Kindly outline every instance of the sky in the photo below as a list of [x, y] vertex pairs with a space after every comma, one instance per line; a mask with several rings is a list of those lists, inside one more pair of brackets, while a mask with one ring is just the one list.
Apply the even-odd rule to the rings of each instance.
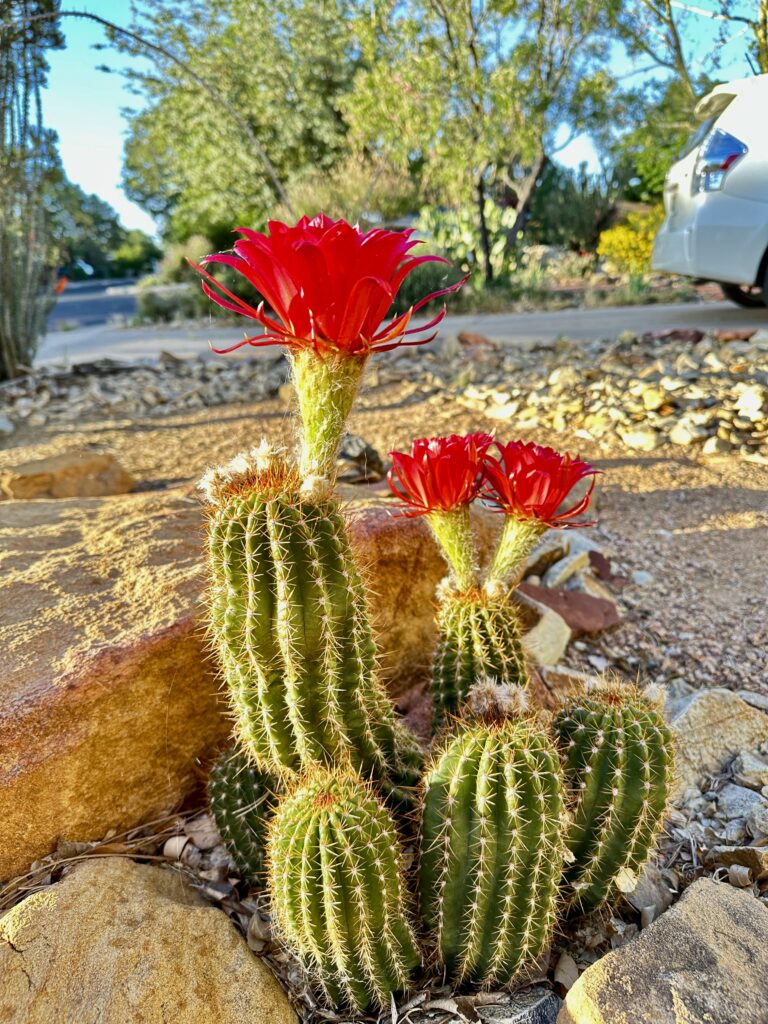
[[[97, 70], [98, 65], [106, 63], [117, 69], [127, 66], [132, 58], [118, 54], [113, 50], [93, 50], [92, 45], [105, 42], [104, 30], [95, 23], [80, 19], [66, 18], [62, 24], [67, 48], [48, 52], [50, 70], [43, 100], [46, 123], [58, 133], [62, 162], [69, 178], [89, 193], [94, 192], [112, 205], [126, 228], [139, 228], [151, 234], [156, 233], [156, 226], [151, 217], [125, 196], [120, 186], [123, 142], [127, 127], [122, 110], [141, 101], [128, 92], [122, 75]], [[574, 168], [584, 161], [595, 172], [598, 168], [595, 150], [587, 137], [579, 137], [557, 154], [557, 160]], [[87, 0], [78, 7], [124, 25], [129, 21], [128, 0]], [[689, 19], [688, 41], [702, 61], [708, 52], [713, 33], [710, 20], [693, 14]], [[737, 39], [721, 53], [722, 65], [719, 77], [727, 79], [750, 73], [743, 59], [744, 40]], [[633, 78], [635, 84], [647, 70], [647, 62], [639, 62], [640, 75], [617, 46], [613, 64], [615, 73]], [[713, 0], [698, 0], [702, 6], [712, 5]]]

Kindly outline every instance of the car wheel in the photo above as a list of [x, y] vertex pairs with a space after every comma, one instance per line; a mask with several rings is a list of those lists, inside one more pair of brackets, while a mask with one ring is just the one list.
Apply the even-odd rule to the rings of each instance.
[[748, 308], [761, 308], [766, 306], [765, 291], [759, 286], [736, 285], [731, 283], [722, 283], [721, 281], [720, 286], [723, 293], [726, 298], [740, 306]]

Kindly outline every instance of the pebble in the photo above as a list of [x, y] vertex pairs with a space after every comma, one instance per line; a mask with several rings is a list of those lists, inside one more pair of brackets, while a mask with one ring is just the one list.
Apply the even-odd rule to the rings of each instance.
[[7, 436], [11, 434], [16, 430], [15, 425], [6, 415], [0, 415], [0, 435], [4, 435]]
[[644, 570], [636, 570], [632, 572], [632, 579], [633, 583], [639, 586], [646, 586], [653, 582], [653, 576], [651, 573]]

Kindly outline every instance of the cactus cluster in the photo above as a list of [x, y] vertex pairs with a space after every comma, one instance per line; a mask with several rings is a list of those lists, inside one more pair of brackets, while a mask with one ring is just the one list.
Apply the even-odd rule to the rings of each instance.
[[[333, 1002], [389, 1010], [392, 994], [405, 988], [415, 967], [432, 957], [454, 983], [512, 984], [545, 955], [558, 912], [564, 907], [589, 908], [611, 895], [611, 882], [623, 868], [636, 868], [648, 853], [666, 800], [669, 772], [669, 737], [654, 703], [631, 688], [609, 687], [577, 697], [548, 723], [527, 705], [527, 674], [518, 621], [510, 595], [522, 559], [549, 525], [564, 526], [587, 506], [589, 493], [563, 512], [562, 504], [573, 483], [596, 472], [585, 463], [534, 445], [496, 444], [488, 434], [417, 441], [410, 456], [392, 454], [397, 493], [409, 514], [426, 515], [451, 567], [441, 591], [433, 677], [436, 714], [442, 727], [425, 774], [420, 746], [396, 718], [380, 680], [364, 585], [353, 558], [335, 485], [335, 458], [346, 420], [370, 353], [403, 343], [412, 311], [381, 324], [405, 275], [427, 257], [412, 257], [407, 233], [368, 232], [322, 217], [290, 226], [272, 223], [270, 236], [246, 231], [232, 254], [207, 258], [241, 270], [269, 302], [274, 314], [249, 306], [203, 271], [208, 295], [263, 324], [265, 332], [242, 343], [287, 345], [302, 424], [296, 457], [265, 444], [206, 474], [202, 485], [208, 508], [209, 624], [234, 718], [235, 747], [212, 768], [208, 789], [212, 815], [243, 876], [258, 886], [267, 881], [276, 928]], [[495, 555], [483, 572], [477, 558], [469, 505], [478, 498], [507, 515]], [[401, 844], [405, 835], [419, 843], [418, 866], [407, 874]]]

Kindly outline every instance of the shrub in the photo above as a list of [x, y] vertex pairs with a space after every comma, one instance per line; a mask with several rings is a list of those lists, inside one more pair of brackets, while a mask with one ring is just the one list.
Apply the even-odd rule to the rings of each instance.
[[619, 272], [640, 275], [649, 271], [653, 242], [656, 234], [664, 218], [664, 209], [660, 205], [647, 213], [632, 213], [627, 216], [625, 223], [617, 225], [601, 233], [597, 249], [598, 254], [605, 259], [608, 265]]

